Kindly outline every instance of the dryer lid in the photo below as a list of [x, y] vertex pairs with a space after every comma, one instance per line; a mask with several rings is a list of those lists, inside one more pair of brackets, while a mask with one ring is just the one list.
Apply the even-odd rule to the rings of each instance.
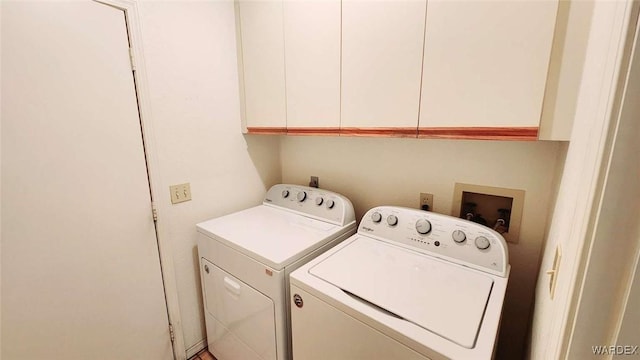
[[492, 278], [472, 270], [377, 240], [365, 237], [360, 237], [310, 269], [310, 273], [357, 297], [466, 348], [473, 348], [479, 331], [487, 302], [491, 293], [493, 282]]
[[[342, 227], [329, 223], [313, 219], [271, 206], [260, 205], [255, 207], [247, 209], [197, 224], [198, 231], [227, 245], [276, 270], [280, 270], [320, 247], [328, 241], [345, 232], [349, 227]], [[348, 225], [354, 227], [353, 223]]]

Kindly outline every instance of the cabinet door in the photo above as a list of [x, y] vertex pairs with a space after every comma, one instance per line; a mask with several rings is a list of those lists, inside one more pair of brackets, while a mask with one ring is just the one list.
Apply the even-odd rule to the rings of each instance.
[[447, 137], [536, 139], [541, 113], [557, 9], [557, 0], [470, 0], [462, 1], [430, 0], [427, 7], [427, 14], [419, 133], [421, 137]]
[[244, 118], [248, 132], [266, 133], [270, 132], [281, 133], [286, 132], [285, 87], [283, 22], [283, 4], [281, 0], [266, 0], [260, 1], [240, 0], [238, 5], [240, 29], [242, 52], [242, 73], [244, 93]]
[[342, 3], [342, 87], [341, 106], [342, 110], [341, 133], [404, 136], [416, 137], [417, 131], [425, 21], [426, 1], [367, 1], [345, 0]]
[[287, 132], [291, 134], [318, 134], [337, 133], [340, 123], [340, 56], [341, 4], [339, 0], [299, 0], [299, 1], [284, 1], [284, 33], [286, 68], [286, 84]]

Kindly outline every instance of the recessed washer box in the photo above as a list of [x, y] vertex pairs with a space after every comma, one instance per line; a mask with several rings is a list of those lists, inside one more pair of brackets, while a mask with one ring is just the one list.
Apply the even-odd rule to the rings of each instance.
[[507, 242], [514, 243], [518, 243], [522, 216], [525, 192], [524, 190], [503, 188], [471, 184], [455, 183], [454, 195], [451, 215], [480, 223], [497, 231], [504, 237]]

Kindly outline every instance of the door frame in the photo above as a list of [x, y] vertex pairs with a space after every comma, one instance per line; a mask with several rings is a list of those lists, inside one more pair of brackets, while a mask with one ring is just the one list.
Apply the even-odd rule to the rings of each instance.
[[[618, 42], [618, 70], [611, 83], [609, 96], [610, 106], [601, 140], [604, 151], [601, 157], [598, 172], [593, 178], [594, 197], [584, 222], [585, 237], [576, 262], [573, 295], [569, 303], [568, 319], [564, 331], [565, 340], [560, 351], [562, 358], [571, 358], [581, 353], [586, 345], [616, 345], [631, 288], [634, 284], [633, 274], [637, 266], [640, 253], [640, 241], [638, 229], [627, 229], [628, 237], [611, 239], [603, 235], [600, 229], [611, 230], [625, 223], [617, 216], [613, 217], [604, 214], [609, 198], [622, 193], [626, 193], [626, 189], [613, 187], [607, 183], [617, 168], [612, 169], [613, 158], [622, 156], [616, 150], [622, 145], [622, 151], [629, 151], [625, 144], [618, 141], [619, 132], [628, 130], [629, 115], [623, 114], [625, 102], [631, 101], [627, 94], [631, 82], [637, 87], [638, 75], [633, 63], [639, 60], [640, 28], [639, 24], [640, 4], [634, 1], [624, 1], [619, 4], [620, 23], [620, 34], [615, 38]], [[594, 308], [600, 308], [605, 314], [606, 323], [601, 324], [601, 329], [587, 327], [581, 319], [587, 318]], [[638, 215], [638, 207], [631, 202], [619, 204], [619, 211]], [[638, 164], [627, 161], [628, 171], [632, 173], [640, 169]], [[604, 304], [597, 299], [604, 294], [613, 299]], [[620, 262], [619, 266], [610, 266], [612, 253], [615, 260]], [[616, 284], [618, 293], [610, 293], [611, 284]], [[616, 250], [610, 253], [602, 250], [610, 246]], [[634, 116], [640, 115], [636, 110]]]
[[[583, 290], [588, 286], [597, 286], [606, 282], [609, 278], [584, 277], [599, 255], [592, 252], [596, 244], [608, 241], [595, 236], [598, 224], [611, 157], [615, 144], [619, 112], [631, 53], [632, 41], [640, 5], [632, 0], [623, 0], [614, 2], [596, 2], [590, 33], [590, 45], [593, 54], [602, 55], [602, 59], [584, 65], [591, 68], [583, 74], [581, 89], [586, 100], [593, 102], [576, 112], [576, 117], [581, 116], [583, 121], [574, 123], [570, 147], [575, 145], [580, 156], [572, 159], [577, 164], [571, 171], [579, 171], [582, 175], [578, 183], [571, 185], [577, 188], [577, 198], [567, 197], [573, 206], [571, 215], [554, 214], [563, 218], [566, 229], [561, 230], [558, 242], [544, 244], [544, 258], [553, 259], [555, 246], [562, 246], [562, 263], [557, 282], [555, 300], [549, 302], [539, 320], [541, 324], [533, 330], [541, 331], [539, 338], [549, 340], [545, 343], [541, 339], [528, 354], [529, 359], [567, 359], [589, 337], [594, 337], [594, 332], [589, 329], [579, 336], [576, 331], [577, 319], [594, 298]], [[548, 296], [546, 289], [548, 280], [543, 261], [537, 284], [537, 288], [546, 287], [537, 296]], [[621, 309], [605, 309], [613, 314], [609, 320], [616, 326]], [[634, 251], [636, 243], [623, 243], [628, 251]]]
[[149, 93], [148, 79], [146, 71], [144, 53], [142, 43], [142, 29], [137, 2], [133, 0], [91, 0], [106, 6], [110, 6], [123, 11], [125, 18], [132, 62], [135, 69], [133, 73], [144, 148], [153, 209], [157, 215], [157, 221], [155, 221], [157, 242], [169, 324], [171, 330], [173, 354], [175, 360], [186, 360], [186, 349], [179, 305], [177, 282], [169, 238], [169, 231], [162, 219], [162, 214], [168, 213], [168, 209], [157, 201], [165, 187], [157, 170], [159, 161], [157, 148], [153, 128], [153, 119]]

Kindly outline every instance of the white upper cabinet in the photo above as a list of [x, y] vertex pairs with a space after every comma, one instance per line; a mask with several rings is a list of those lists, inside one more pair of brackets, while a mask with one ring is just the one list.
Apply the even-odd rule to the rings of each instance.
[[323, 129], [337, 133], [340, 125], [340, 84], [341, 4], [340, 0], [295, 1], [289, 0], [284, 2], [284, 34], [286, 71], [287, 127], [289, 133], [303, 132], [305, 128], [321, 133]]
[[[332, 134], [348, 135], [533, 140], [538, 138], [544, 101], [549, 107], [543, 128], [554, 130], [561, 126], [555, 121], [565, 121], [556, 108], [550, 109], [557, 96], [563, 109], [571, 109], [571, 104], [554, 91], [546, 90], [556, 19], [562, 24], [564, 17], [558, 15], [558, 0], [241, 0], [237, 4], [240, 47], [240, 73], [243, 117], [249, 133]], [[551, 68], [551, 86], [563, 91], [570, 85], [566, 70]], [[575, 48], [556, 44], [555, 56], [577, 58], [581, 55], [562, 55], [562, 50]]]
[[420, 88], [424, 39], [426, 1], [413, 0], [371, 1], [342, 0], [342, 64], [341, 127], [362, 129], [385, 128], [390, 131], [390, 135], [401, 135], [404, 130], [408, 135], [413, 128], [412, 136], [416, 136], [420, 98]]
[[427, 13], [420, 118], [420, 135], [429, 135], [429, 129], [438, 128], [448, 128], [455, 129], [480, 127], [522, 129], [524, 136], [536, 138], [541, 115], [558, 3], [553, 0], [472, 0], [459, 1], [441, 0], [429, 0], [427, 7]]
[[252, 128], [267, 128], [286, 129], [285, 72], [283, 26], [283, 4], [281, 0], [267, 0], [257, 1], [241, 0], [238, 4], [242, 57], [241, 76], [244, 82], [241, 87], [244, 93], [244, 118], [250, 133]]

